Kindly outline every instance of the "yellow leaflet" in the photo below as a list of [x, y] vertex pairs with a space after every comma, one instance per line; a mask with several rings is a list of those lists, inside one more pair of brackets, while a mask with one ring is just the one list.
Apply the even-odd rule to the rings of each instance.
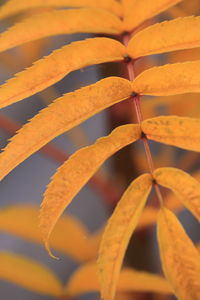
[[134, 80], [132, 85], [135, 92], [139, 93], [143, 95], [166, 96], [171, 95], [188, 93], [195, 92], [200, 92], [200, 78], [199, 74], [200, 66], [200, 60], [196, 61], [182, 63], [170, 64], [158, 67], [151, 68], [147, 70], [142, 73]]
[[10, 253], [4, 252], [0, 252], [0, 278], [6, 280], [10, 281], [32, 291], [43, 294], [49, 295], [55, 297], [61, 296], [62, 290], [62, 285], [60, 281], [54, 273], [45, 266], [33, 260], [29, 259], [25, 257]]
[[193, 48], [200, 47], [200, 17], [188, 16], [190, 17], [179, 18], [169, 21], [167, 21], [150, 26], [143, 30], [137, 33], [130, 41], [128, 47], [128, 52], [131, 57], [136, 58], [142, 56], [166, 52], [183, 49]]
[[39, 0], [30, 1], [24, 0], [8, 0], [5, 4], [1, 6], [0, 11], [0, 17], [1, 19], [6, 18], [25, 11], [28, 10], [36, 8], [53, 7], [57, 8], [62, 7], [94, 7], [99, 8], [106, 9], [111, 11], [117, 15], [121, 15], [121, 7], [119, 3], [117, 1], [113, 0], [103, 0], [99, 1], [89, 0], [47, 0], [49, 1]]
[[[117, 291], [121, 292], [130, 291], [153, 292], [168, 294], [171, 294], [171, 289], [165, 279], [160, 276], [145, 272], [140, 272], [129, 268], [126, 268], [122, 270], [119, 278], [119, 282], [117, 287]], [[65, 294], [69, 295], [73, 297], [82, 294], [90, 292], [98, 292], [100, 289], [99, 282], [97, 276], [97, 267], [95, 262], [92, 262], [82, 265], [78, 270], [74, 272], [67, 284], [65, 290]]]
[[75, 153], [75, 154], [60, 167], [53, 177], [44, 195], [40, 216], [40, 226], [43, 233], [45, 244], [48, 249], [48, 239], [58, 219], [64, 210], [70, 203], [74, 197], [87, 182], [106, 159], [117, 151], [129, 144], [139, 139], [141, 134], [140, 127], [139, 125], [129, 124], [118, 127], [108, 136], [98, 139], [95, 144], [88, 147], [83, 148]]
[[[68, 215], [65, 215], [59, 219], [51, 238], [50, 243], [51, 247], [65, 254], [70, 255], [74, 259], [78, 261], [84, 261], [96, 258], [97, 246], [97, 242], [95, 245], [92, 236], [91, 239], [89, 233], [82, 223], [73, 217]], [[43, 243], [41, 233], [39, 229], [38, 222], [39, 208], [35, 206], [25, 205], [20, 205], [10, 206], [0, 210], [0, 231], [8, 232], [12, 234], [33, 242], [39, 243]]]
[[126, 52], [124, 46], [119, 42], [115, 40], [107, 38], [93, 38], [75, 42], [65, 46], [64, 47], [53, 52], [53, 53], [46, 57], [37, 61], [33, 66], [17, 74], [0, 87], [0, 108], [1, 108], [30, 96], [52, 85], [60, 80], [70, 72], [90, 65], [113, 61], [122, 60]]
[[153, 174], [155, 179], [156, 179], [157, 183], [168, 188], [172, 190], [187, 208], [193, 213], [196, 218], [200, 221], [200, 183], [195, 179], [191, 176], [183, 171], [175, 168], [160, 168], [156, 170], [155, 170]]
[[142, 23], [146, 20], [151, 18], [166, 10], [181, 1], [182, 0], [138, 0], [123, 0], [124, 12], [124, 24], [125, 30], [130, 31], [132, 30]]
[[142, 122], [142, 129], [149, 139], [159, 142], [179, 147], [188, 150], [196, 151], [200, 151], [200, 119], [190, 118], [186, 117], [168, 116], [162, 116], [149, 119]]
[[165, 275], [167, 279], [171, 285], [176, 295], [179, 300], [200, 300], [200, 256], [197, 250], [185, 232], [183, 228], [174, 214], [164, 207], [159, 213], [158, 222], [158, 238], [160, 250], [162, 264]]
[[148, 196], [150, 192], [152, 185], [152, 178], [150, 174], [144, 174], [133, 181], [125, 192], [115, 209], [115, 210], [108, 223], [105, 230], [100, 247], [100, 251], [98, 261], [98, 271], [100, 279], [101, 287], [101, 293], [102, 299], [107, 300], [112, 300], [114, 297], [117, 284], [123, 259], [130, 238], [138, 223]]
[[100, 81], [95, 84], [82, 88], [71, 93], [66, 94], [62, 97], [58, 98], [54, 102], [44, 109], [19, 130], [17, 134], [11, 139], [11, 141], [0, 155], [0, 177], [1, 179], [19, 164], [32, 154], [38, 150], [52, 139], [84, 121], [91, 116], [112, 105], [128, 98], [132, 91], [130, 82], [125, 79], [117, 77], [110, 77]]
[[11, 27], [0, 35], [0, 51], [4, 51], [4, 50], [18, 46], [27, 42], [33, 41], [41, 38], [63, 34], [84, 33], [95, 33], [118, 34], [122, 32], [122, 23], [118, 17], [111, 13], [105, 10], [92, 8], [84, 8], [82, 9], [60, 10], [55, 10], [38, 14], [25, 19], [21, 22]]

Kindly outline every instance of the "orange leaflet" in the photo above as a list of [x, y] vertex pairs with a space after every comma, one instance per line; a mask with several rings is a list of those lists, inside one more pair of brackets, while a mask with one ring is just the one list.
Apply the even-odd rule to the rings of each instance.
[[160, 116], [143, 121], [141, 126], [143, 131], [149, 139], [162, 143], [171, 145], [179, 147], [187, 150], [200, 151], [200, 119], [190, 118], [186, 117], [168, 116]]
[[123, 0], [124, 14], [124, 24], [125, 30], [130, 31], [131, 31], [146, 20], [151, 18], [155, 16], [173, 6], [179, 2], [181, 2], [181, 0], [141, 0]]
[[117, 284], [123, 259], [130, 238], [138, 223], [148, 196], [151, 190], [152, 184], [152, 178], [150, 174], [144, 174], [139, 177], [133, 181], [125, 192], [115, 209], [113, 214], [108, 222], [101, 242], [99, 255], [98, 262], [98, 273], [100, 278], [101, 288], [101, 295], [104, 300], [112, 300], [114, 297]]
[[190, 17], [179, 18], [169, 21], [167, 21], [150, 26], [139, 32], [135, 34], [129, 43], [127, 50], [130, 56], [134, 58], [147, 55], [160, 53], [184, 49], [200, 47], [200, 33], [199, 29], [200, 25], [200, 17], [188, 16]]
[[134, 91], [140, 94], [144, 95], [165, 96], [179, 94], [200, 92], [200, 79], [199, 75], [200, 64], [200, 60], [196, 61], [182, 63], [170, 64], [158, 67], [154, 67], [147, 70], [142, 73], [134, 80], [132, 84]]
[[48, 242], [49, 237], [58, 219], [64, 210], [70, 203], [74, 197], [87, 182], [107, 158], [125, 146], [139, 139], [141, 134], [140, 127], [139, 125], [130, 124], [118, 127], [108, 136], [98, 139], [95, 144], [84, 148], [78, 151], [69, 158], [58, 170], [53, 177], [44, 195], [40, 216], [40, 225], [47, 249], [49, 249]]
[[84, 33], [95, 33], [118, 34], [122, 32], [122, 23], [118, 17], [111, 13], [105, 10], [92, 8], [83, 8], [81, 9], [59, 10], [55, 10], [38, 14], [25, 19], [21, 22], [14, 25], [0, 35], [0, 51], [4, 51], [11, 48], [18, 46], [24, 43], [36, 40], [41, 38], [63, 34]]
[[65, 46], [55, 51], [51, 54], [36, 62], [29, 68], [17, 74], [0, 87], [0, 109], [6, 106], [30, 96], [50, 86], [59, 81], [68, 74], [73, 71], [90, 65], [113, 61], [123, 60], [127, 49], [119, 42], [112, 39], [101, 37], [103, 38], [93, 38], [75, 42]]
[[1, 19], [13, 16], [13, 15], [21, 13], [27, 10], [38, 8], [51, 7], [59, 8], [60, 7], [94, 7], [99, 8], [106, 9], [111, 11], [117, 15], [121, 15], [121, 4], [114, 0], [103, 0], [99, 1], [89, 0], [47, 0], [49, 1], [39, 0], [30, 1], [24, 0], [8, 0], [5, 4], [1, 6], [0, 11], [0, 19]]
[[51, 140], [57, 136], [74, 127], [90, 117], [91, 116], [112, 105], [128, 98], [132, 91], [130, 82], [125, 79], [117, 77], [108, 77], [92, 85], [80, 89], [74, 92], [65, 95], [57, 99], [45, 109], [44, 109], [19, 130], [17, 134], [11, 139], [11, 141], [0, 155], [0, 177], [1, 179], [19, 164]]
[[200, 183], [194, 178], [190, 175], [179, 169], [173, 168], [160, 168], [156, 170], [155, 170], [153, 174], [154, 178], [156, 179], [157, 183], [172, 190], [186, 207], [191, 211], [196, 218], [200, 221]]
[[22, 256], [6, 252], [0, 252], [0, 278], [6, 280], [13, 282], [23, 287], [35, 292], [55, 297], [60, 297], [63, 289], [62, 284], [55, 274], [45, 266], [35, 261]]
[[160, 250], [162, 264], [165, 275], [167, 279], [171, 285], [177, 298], [181, 300], [200, 300], [200, 257], [199, 253], [185, 232], [175, 215], [166, 208], [162, 208], [159, 214], [158, 221], [158, 238]]

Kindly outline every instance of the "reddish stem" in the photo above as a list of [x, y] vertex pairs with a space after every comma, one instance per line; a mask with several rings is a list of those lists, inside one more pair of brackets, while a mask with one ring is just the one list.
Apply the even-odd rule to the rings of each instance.
[[[153, 176], [154, 169], [155, 169], [151, 152], [148, 138], [147, 137], [144, 133], [141, 138], [143, 142], [144, 147], [147, 159], [149, 170], [152, 176]], [[132, 95], [131, 98], [133, 100], [136, 114], [137, 120], [137, 121], [140, 125], [143, 121], [143, 117], [141, 109], [140, 97], [141, 96], [136, 93]], [[133, 81], [135, 77], [134, 70], [134, 61], [131, 60], [127, 62], [127, 66], [128, 78], [130, 81]], [[162, 205], [163, 201], [160, 189], [157, 183], [154, 180], [154, 185], [157, 197], [161, 205]], [[131, 35], [130, 33], [123, 34], [122, 41], [125, 46], [127, 46], [130, 39]]]

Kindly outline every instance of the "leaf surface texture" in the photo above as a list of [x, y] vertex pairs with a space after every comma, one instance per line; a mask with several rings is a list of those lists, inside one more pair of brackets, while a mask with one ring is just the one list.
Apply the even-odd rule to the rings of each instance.
[[154, 118], [148, 119], [142, 122], [142, 129], [149, 139], [162, 143], [171, 145], [179, 147], [188, 150], [196, 151], [200, 151], [200, 119], [194, 118], [183, 117], [171, 116], [160, 116]]
[[145, 71], [138, 76], [136, 78], [133, 82], [133, 89], [138, 93], [143, 95], [166, 96], [178, 94], [191, 93], [200, 92], [200, 79], [199, 75], [200, 65], [200, 60], [196, 61], [188, 62], [183, 63], [169, 64], [162, 66], [151, 68]]
[[152, 186], [152, 178], [150, 174], [144, 174], [139, 177], [131, 183], [114, 210], [114, 212], [108, 222], [104, 233], [100, 247], [100, 251], [98, 261], [98, 272], [100, 280], [101, 286], [101, 295], [104, 300], [112, 300], [114, 297], [117, 284], [123, 259], [130, 238], [138, 223], [144, 207]]
[[123, 0], [124, 14], [124, 25], [126, 30], [129, 31], [133, 30], [135, 28], [146, 20], [151, 18], [166, 10], [181, 1], [182, 0], [138, 0]]
[[167, 209], [163, 208], [159, 214], [158, 221], [158, 238], [160, 250], [162, 264], [165, 275], [167, 279], [171, 285], [176, 295], [179, 300], [198, 300], [200, 297], [200, 256], [197, 250], [185, 232], [182, 226], [179, 222], [175, 215]]
[[84, 121], [91, 116], [115, 103], [119, 102], [128, 98], [132, 91], [130, 82], [125, 79], [117, 77], [110, 77], [100, 81], [95, 84], [88, 86], [71, 93], [69, 93], [57, 99], [45, 109], [44, 109], [20, 129], [16, 135], [11, 140], [11, 141], [0, 155], [0, 177], [1, 179], [19, 164], [32, 154], [38, 150], [52, 139]]
[[44, 195], [40, 216], [40, 226], [42, 230], [44, 238], [47, 247], [48, 249], [48, 239], [58, 219], [66, 207], [69, 205], [73, 198], [87, 182], [107, 158], [122, 148], [140, 138], [141, 133], [139, 125], [130, 124], [118, 127], [109, 135], [103, 138], [98, 139], [95, 144], [84, 148], [78, 151], [69, 158], [58, 170], [53, 177]]
[[83, 8], [81, 9], [59, 10], [55, 10], [38, 14], [25, 19], [21, 22], [14, 25], [0, 35], [0, 51], [2, 51], [18, 46], [22, 44], [42, 38], [52, 36], [64, 34], [83, 33], [96, 33], [113, 34], [117, 34], [121, 33], [122, 29], [122, 24], [119, 18], [113, 14], [107, 11], [101, 9], [89, 8]]
[[62, 7], [94, 7], [99, 8], [106, 9], [111, 11], [117, 15], [120, 15], [121, 8], [119, 3], [117, 1], [113, 0], [103, 0], [99, 1], [89, 0], [47, 0], [49, 1], [41, 0], [28, 1], [26, 0], [8, 0], [5, 4], [1, 6], [0, 11], [0, 17], [1, 19], [6, 18], [25, 11], [28, 10], [36, 8], [53, 7], [57, 8]]
[[147, 55], [160, 53], [178, 50], [185, 49], [200, 47], [200, 30], [199, 32], [200, 24], [200, 17], [188, 16], [190, 17], [179, 18], [169, 21], [167, 21], [150, 26], [134, 35], [134, 36], [130, 41], [127, 49], [130, 56], [134, 58]]
[[0, 252], [0, 278], [6, 280], [10, 281], [30, 290], [43, 294], [56, 297], [60, 296], [62, 291], [62, 287], [61, 283], [57, 277], [45, 266], [33, 260], [29, 259], [25, 257], [10, 253], [4, 252]]
[[0, 87], [0, 108], [4, 107], [13, 103], [19, 101], [36, 93], [52, 85], [60, 80], [69, 73], [73, 71], [90, 65], [113, 61], [122, 60], [126, 52], [124, 47], [120, 42], [107, 38], [93, 38], [75, 42], [55, 51], [53, 53], [46, 57], [37, 61], [33, 66], [17, 74]]
[[172, 190], [187, 208], [193, 213], [196, 218], [200, 221], [200, 183], [194, 178], [190, 175], [183, 171], [179, 169], [173, 168], [160, 168], [156, 170], [155, 170], [153, 174], [155, 179], [156, 179], [157, 183]]

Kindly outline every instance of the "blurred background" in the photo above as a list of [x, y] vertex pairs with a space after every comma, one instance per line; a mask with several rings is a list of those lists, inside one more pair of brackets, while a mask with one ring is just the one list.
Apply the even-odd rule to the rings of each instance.
[[[0, 210], [0, 219], [8, 209], [20, 205], [35, 205], [39, 207], [46, 187], [57, 168], [71, 153], [84, 146], [94, 143], [96, 139], [107, 134], [115, 127], [136, 120], [132, 103], [128, 102], [118, 104], [96, 115], [79, 126], [54, 140], [50, 146], [33, 155], [14, 170], [0, 183], [1, 195]], [[122, 193], [133, 179], [144, 172], [148, 171], [142, 144], [138, 141], [137, 145], [127, 147], [107, 161], [97, 174], [95, 178], [88, 183], [75, 198], [65, 213], [73, 216], [84, 224], [91, 234], [102, 228]], [[111, 76], [123, 76], [125, 72], [125, 66], [114, 63], [88, 67], [72, 73], [53, 86], [29, 98], [1, 110], [0, 115], [0, 146], [2, 150], [12, 135], [24, 124], [44, 107], [63, 94], [93, 83], [104, 77]], [[54, 254], [61, 258], [57, 261], [49, 257], [42, 243], [35, 243], [16, 234], [0, 220], [0, 246], [0, 250], [12, 252], [29, 257], [48, 266], [65, 283], [74, 271], [79, 267], [80, 263], [71, 256], [55, 250]], [[16, 73], [31, 65], [36, 60], [51, 53], [53, 50], [77, 40], [81, 40], [94, 35], [78, 34], [44, 39], [18, 47], [0, 54], [0, 80], [2, 84]], [[160, 266], [154, 221], [156, 216], [149, 218], [145, 224], [144, 218], [130, 243], [125, 260], [125, 264], [137, 269], [160, 273]], [[174, 97], [142, 98], [142, 107], [144, 118], [151, 117], [162, 114], [173, 114], [187, 116], [200, 117], [199, 95], [183, 95]], [[199, 155], [172, 147], [151, 143], [151, 147], [156, 167], [167, 166], [179, 167], [188, 172], [193, 173], [199, 180]], [[136, 63], [136, 73], [155, 65], [189, 60], [200, 59], [200, 53], [199, 49], [179, 51], [165, 55], [158, 55], [141, 59]], [[0, 283], [0, 294], [2, 299], [29, 300], [49, 300], [54, 299], [30, 291], [3, 279]], [[199, 243], [199, 226], [195, 220], [168, 191], [163, 190], [170, 207], [179, 213], [180, 219], [188, 234], [195, 243]], [[152, 20], [145, 23], [144, 27], [159, 21], [186, 15], [199, 14], [199, 1], [183, 1], [181, 4]], [[1, 21], [1, 32], [18, 21], [38, 11], [34, 11], [5, 20]], [[135, 294], [129, 295], [129, 299], [148, 300], [164, 299], [171, 300], [173, 297], [159, 298], [154, 295]], [[73, 236], [66, 230], [63, 234], [63, 240], [73, 243]], [[99, 295], [94, 294], [80, 296], [76, 299], [99, 299]], [[155, 195], [152, 193], [148, 208], [156, 209]], [[20, 222], [20, 216], [13, 220]], [[0, 1], [2, 6], [4, 1]]]

